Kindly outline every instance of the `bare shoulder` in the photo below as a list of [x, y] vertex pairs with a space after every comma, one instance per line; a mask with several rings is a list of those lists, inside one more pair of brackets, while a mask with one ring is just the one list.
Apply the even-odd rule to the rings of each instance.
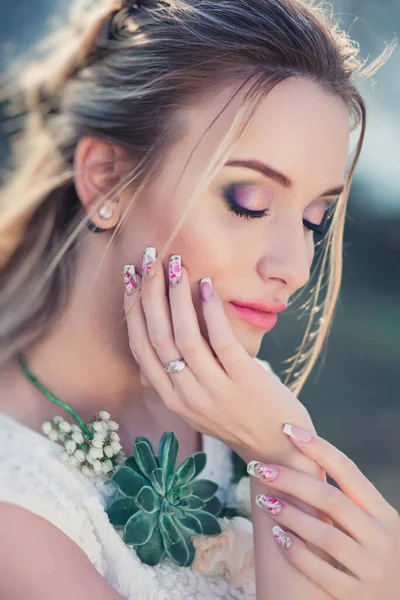
[[0, 502], [0, 597], [9, 600], [49, 600], [55, 597], [59, 600], [86, 600], [91, 597], [100, 600], [117, 600], [122, 598], [97, 572], [83, 551], [63, 533], [44, 519], [20, 507]]

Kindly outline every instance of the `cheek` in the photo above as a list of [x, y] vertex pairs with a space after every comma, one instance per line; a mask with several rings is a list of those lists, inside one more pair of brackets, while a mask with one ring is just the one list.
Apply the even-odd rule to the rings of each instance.
[[314, 239], [312, 234], [311, 233], [308, 237], [307, 244], [307, 253], [309, 266], [311, 267], [314, 258], [315, 252], [315, 244]]
[[234, 250], [235, 246], [233, 232], [226, 227], [219, 217], [218, 211], [209, 209], [206, 202], [202, 206], [200, 202], [189, 214], [171, 246], [171, 250], [182, 256], [182, 262], [189, 273], [190, 280], [194, 283], [205, 277], [210, 277], [215, 280], [225, 279], [233, 270], [235, 262]]

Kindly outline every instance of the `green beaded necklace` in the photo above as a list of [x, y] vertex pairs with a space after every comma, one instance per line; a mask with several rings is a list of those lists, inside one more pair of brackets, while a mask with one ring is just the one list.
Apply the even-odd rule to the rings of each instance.
[[77, 468], [88, 477], [103, 475], [108, 476], [113, 472], [116, 466], [124, 463], [126, 458], [120, 443], [120, 438], [117, 432], [119, 428], [118, 424], [111, 420], [109, 413], [105, 411], [100, 411], [89, 424], [86, 424], [73, 408], [67, 403], [59, 399], [46, 388], [30, 370], [22, 354], [18, 354], [18, 359], [22, 372], [34, 385], [46, 397], [54, 404], [66, 411], [77, 423], [72, 425], [60, 416], [56, 416], [50, 421], [43, 423], [42, 428], [43, 432], [51, 441], [60, 443], [64, 448], [62, 455], [62, 460], [71, 467]]
[[23, 373], [35, 386], [39, 390], [54, 404], [63, 409], [72, 416], [72, 417], [79, 425], [84, 433], [84, 437], [88, 440], [92, 439], [91, 433], [89, 429], [82, 419], [70, 405], [55, 396], [45, 387], [29, 369], [23, 356], [20, 352], [17, 357]]

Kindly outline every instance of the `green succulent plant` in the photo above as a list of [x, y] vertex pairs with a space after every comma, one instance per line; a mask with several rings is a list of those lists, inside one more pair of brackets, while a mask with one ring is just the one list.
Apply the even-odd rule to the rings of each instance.
[[126, 544], [133, 546], [140, 560], [149, 565], [155, 566], [166, 556], [180, 566], [189, 567], [195, 558], [195, 549], [191, 539], [195, 535], [213, 536], [221, 533], [221, 528], [217, 518], [223, 508], [216, 494], [219, 485], [209, 480], [196, 479], [206, 465], [206, 455], [202, 452], [195, 453], [187, 459], [175, 470], [180, 443], [174, 433], [166, 432], [161, 439], [157, 458], [149, 440], [144, 437], [136, 438], [132, 457], [128, 457], [125, 464], [114, 473], [112, 479], [123, 495], [112, 503], [106, 510], [110, 521], [116, 528], [123, 528], [123, 539]]

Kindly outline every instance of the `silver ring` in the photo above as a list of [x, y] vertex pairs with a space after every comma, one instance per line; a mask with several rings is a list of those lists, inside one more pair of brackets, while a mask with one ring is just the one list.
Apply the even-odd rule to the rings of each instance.
[[187, 365], [186, 361], [183, 358], [172, 361], [165, 368], [165, 372], [169, 374], [175, 374], [181, 372]]

